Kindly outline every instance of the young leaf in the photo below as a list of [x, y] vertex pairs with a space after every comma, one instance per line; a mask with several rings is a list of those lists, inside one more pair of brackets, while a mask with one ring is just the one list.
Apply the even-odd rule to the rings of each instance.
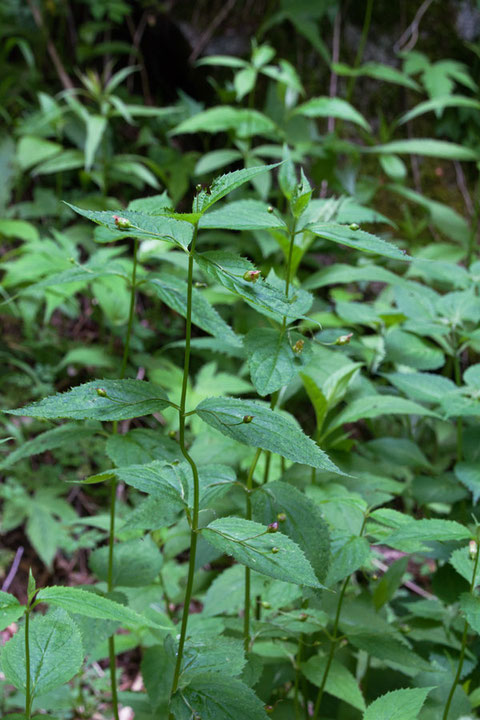
[[280, 163], [275, 163], [270, 165], [260, 165], [231, 172], [216, 178], [208, 189], [201, 191], [194, 201], [194, 212], [205, 213], [207, 209], [237, 188], [259, 176], [277, 167]]
[[256, 522], [234, 517], [217, 519], [201, 530], [202, 536], [215, 547], [224, 553], [232, 556], [239, 562], [258, 572], [283, 581], [315, 588], [323, 587], [316, 577], [311, 565], [298, 545], [282, 533], [269, 533], [266, 526]]
[[22, 408], [6, 411], [14, 415], [58, 419], [64, 418], [75, 419], [92, 419], [104, 421], [129, 419], [159, 412], [170, 404], [163, 390], [158, 386], [148, 382], [130, 379], [118, 380], [103, 380], [92, 380], [63, 393], [59, 393]]
[[414, 689], [402, 689], [393, 691], [379, 697], [370, 705], [364, 714], [363, 720], [416, 720], [421, 710], [427, 696], [432, 688], [416, 688]]
[[229, 203], [202, 216], [199, 225], [199, 229], [227, 229], [240, 231], [243, 230], [257, 230], [275, 228], [285, 229], [285, 224], [283, 220], [274, 213], [268, 211], [268, 205], [260, 201], [250, 199], [246, 200], [241, 200]]
[[96, 211], [86, 210], [66, 203], [70, 208], [80, 215], [118, 234], [119, 229], [122, 237], [129, 236], [144, 239], [157, 239], [172, 243], [184, 249], [188, 248], [193, 236], [193, 227], [191, 223], [169, 217], [165, 215], [152, 215], [131, 210], [105, 211]]
[[[31, 683], [30, 688], [32, 697], [46, 693], [71, 679], [80, 669], [83, 659], [82, 641], [79, 628], [64, 610], [56, 610], [44, 616], [36, 616], [30, 623], [29, 635]], [[26, 688], [25, 647], [25, 627], [22, 627], [5, 646], [2, 655], [2, 668], [7, 680], [24, 692]]]
[[[356, 680], [347, 668], [338, 661], [334, 659], [330, 666], [330, 669], [325, 687], [325, 691], [334, 696], [360, 710], [365, 710], [365, 702]], [[323, 677], [327, 663], [327, 656], [315, 655], [302, 665], [301, 669], [306, 678], [317, 687], [321, 686]]]
[[176, 134], [205, 132], [214, 133], [232, 130], [236, 131], [238, 136], [244, 138], [254, 135], [270, 134], [275, 131], [276, 127], [272, 120], [262, 113], [255, 110], [241, 109], [225, 105], [215, 107], [199, 113], [181, 122], [170, 134]]
[[17, 620], [23, 615], [25, 608], [14, 596], [6, 592], [0, 591], [0, 632]]
[[74, 587], [50, 586], [39, 591], [37, 595], [37, 601], [47, 603], [61, 608], [71, 613], [75, 613], [93, 618], [116, 621], [128, 627], [136, 627], [149, 626], [167, 630], [171, 628], [160, 626], [137, 613], [133, 610], [117, 602], [96, 593]]
[[362, 230], [353, 230], [348, 226], [335, 223], [316, 223], [307, 226], [305, 229], [320, 237], [335, 243], [353, 248], [364, 252], [404, 261], [412, 259], [404, 251], [376, 236]]
[[[265, 405], [254, 401], [231, 398], [208, 398], [197, 405], [196, 412], [202, 420], [223, 434], [247, 445], [271, 451], [295, 462], [307, 465], [331, 472], [343, 474], [313, 440], [304, 434], [291, 416], [275, 412]], [[251, 419], [245, 422], [245, 417]]]
[[302, 549], [313, 568], [318, 578], [321, 582], [325, 581], [330, 560], [330, 541], [328, 528], [320, 509], [316, 504], [295, 487], [285, 482], [273, 481], [257, 489], [252, 496], [253, 519], [267, 525], [273, 522], [278, 522], [279, 530], [289, 536]]
[[177, 692], [172, 699], [171, 708], [177, 720], [189, 720], [193, 717], [197, 717], [203, 720], [248, 720], [267, 720], [268, 716], [264, 709], [264, 703], [255, 695], [253, 691], [238, 679], [216, 673], [198, 674], [187, 687]]
[[299, 372], [302, 364], [302, 355], [295, 353], [292, 347], [293, 342], [284, 331], [271, 328], [254, 328], [247, 333], [244, 341], [252, 381], [259, 395], [264, 396], [272, 393], [289, 383], [292, 378]]
[[311, 118], [316, 118], [321, 117], [325, 118], [332, 117], [351, 122], [358, 125], [368, 132], [370, 129], [370, 125], [360, 113], [349, 103], [341, 98], [333, 97], [318, 97], [313, 98], [299, 106], [295, 109], [294, 114], [299, 114]]

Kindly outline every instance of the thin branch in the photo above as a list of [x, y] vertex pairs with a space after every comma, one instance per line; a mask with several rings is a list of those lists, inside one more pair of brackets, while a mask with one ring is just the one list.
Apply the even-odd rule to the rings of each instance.
[[424, 1], [419, 8], [412, 22], [404, 32], [397, 42], [395, 44], [393, 48], [395, 52], [407, 52], [411, 51], [418, 41], [419, 33], [419, 28], [420, 22], [434, 0], [424, 0]]
[[27, 2], [37, 26], [45, 36], [48, 52], [64, 89], [69, 90], [75, 88], [63, 65], [54, 45], [50, 37], [39, 8], [34, 4], [33, 0], [27, 0]]
[[466, 183], [465, 176], [461, 165], [459, 161], [454, 161], [454, 165], [456, 174], [457, 184], [463, 198], [468, 215], [473, 218], [475, 210], [474, 209], [474, 205]]
[[14, 579], [19, 567], [22, 556], [23, 556], [24, 550], [23, 546], [19, 546], [16, 552], [12, 565], [8, 574], [1, 588], [3, 592], [7, 592], [10, 586]]
[[190, 54], [189, 61], [194, 62], [205, 48], [216, 30], [223, 22], [233, 9], [236, 3], [236, 0], [229, 0], [224, 6], [222, 10], [218, 13], [205, 31], [201, 36], [195, 47]]

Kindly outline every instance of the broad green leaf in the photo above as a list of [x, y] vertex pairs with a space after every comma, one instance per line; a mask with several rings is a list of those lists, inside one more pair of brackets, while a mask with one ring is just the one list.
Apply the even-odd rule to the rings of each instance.
[[96, 431], [94, 428], [74, 423], [67, 423], [60, 426], [44, 432], [38, 435], [31, 440], [25, 442], [9, 454], [0, 464], [0, 468], [3, 469], [10, 467], [21, 460], [40, 453], [75, 443], [77, 443], [83, 439], [91, 437]]
[[171, 656], [166, 647], [159, 645], [155, 645], [151, 647], [145, 648], [142, 654], [141, 671], [143, 679], [152, 708], [156, 710], [158, 708], [167, 714], [167, 708], [173, 677], [175, 658]]
[[278, 521], [280, 531], [286, 534], [302, 549], [313, 568], [319, 580], [324, 583], [330, 560], [330, 541], [328, 528], [319, 507], [310, 499], [293, 486], [285, 482], [274, 481], [259, 488], [252, 494], [252, 504], [254, 519], [266, 525]]
[[[208, 398], [197, 406], [196, 412], [202, 420], [223, 434], [244, 444], [270, 451], [293, 461], [328, 471], [342, 474], [339, 470], [313, 440], [304, 434], [291, 416], [274, 412], [267, 406], [258, 402], [231, 398]], [[248, 422], [244, 422], [245, 417], [252, 419]]]
[[[155, 461], [145, 464], [132, 464], [125, 467], [113, 468], [106, 473], [115, 477], [128, 485], [164, 501], [164, 503], [173, 505], [177, 511], [181, 510], [186, 499], [187, 490], [186, 486], [187, 482], [185, 472], [187, 466], [186, 463], [172, 464], [161, 461]], [[91, 481], [96, 476], [92, 476]]]
[[141, 212], [121, 209], [117, 211], [94, 211], [81, 208], [66, 203], [70, 208], [80, 215], [116, 233], [119, 231], [115, 218], [126, 219], [132, 226], [128, 228], [121, 228], [122, 237], [134, 237], [142, 239], [157, 239], [172, 243], [184, 249], [188, 248], [193, 236], [193, 227], [191, 223], [180, 220], [163, 215], [152, 215]]
[[476, 462], [458, 462], [455, 466], [454, 471], [456, 476], [464, 486], [468, 488], [472, 494], [473, 498], [473, 504], [476, 505], [480, 496], [480, 467], [478, 461]]
[[415, 368], [419, 370], [434, 370], [443, 366], [445, 362], [445, 357], [441, 349], [436, 346], [432, 343], [411, 333], [398, 329], [394, 329], [387, 333], [385, 340], [387, 355], [387, 360], [394, 363], [404, 365]]
[[19, 619], [23, 615], [25, 608], [14, 596], [6, 592], [0, 591], [0, 631], [4, 630], [8, 626]]
[[409, 559], [408, 554], [392, 563], [376, 585], [373, 595], [374, 604], [376, 609], [380, 609], [383, 605], [391, 600], [400, 586], [408, 565]]
[[399, 126], [427, 112], [442, 110], [448, 107], [465, 107], [477, 110], [480, 110], [480, 102], [473, 98], [465, 96], [448, 94], [443, 96], [436, 97], [418, 104], [413, 109], [402, 115], [398, 121]]
[[60, 153], [63, 148], [59, 143], [52, 142], [43, 138], [34, 136], [23, 136], [19, 141], [17, 146], [16, 159], [21, 170], [24, 171]]
[[305, 361], [305, 355], [302, 347], [302, 352], [298, 353], [294, 351], [293, 346], [297, 340], [297, 336], [292, 340], [284, 331], [271, 328], [254, 328], [247, 333], [244, 341], [252, 381], [259, 395], [264, 396], [272, 393], [289, 383], [292, 378], [298, 373]]
[[450, 379], [440, 375], [431, 373], [390, 373], [385, 376], [389, 381], [393, 385], [410, 398], [419, 402], [438, 403], [443, 399], [445, 395], [455, 391], [456, 386]]
[[[157, 545], [153, 541], [149, 535], [145, 538], [127, 541], [115, 545], [113, 565], [113, 587], [139, 587], [153, 583], [157, 578], [161, 568], [163, 560]], [[95, 550], [90, 554], [89, 561], [90, 568], [100, 580], [107, 581], [108, 577], [109, 553], [108, 545]]]
[[311, 118], [323, 117], [324, 118], [332, 117], [348, 121], [358, 125], [368, 132], [370, 129], [370, 125], [362, 115], [349, 103], [341, 98], [331, 97], [317, 97], [309, 100], [296, 108], [294, 112], [301, 115]]
[[363, 720], [416, 720], [421, 710], [427, 696], [432, 688], [407, 688], [393, 691], [379, 697], [370, 705], [364, 714]]
[[349, 403], [328, 425], [326, 429], [326, 434], [332, 432], [346, 423], [351, 423], [369, 418], [375, 418], [384, 415], [414, 415], [435, 417], [439, 417], [437, 414], [410, 400], [392, 395], [367, 395], [356, 399]]
[[394, 285], [402, 282], [402, 278], [398, 276], [386, 269], [373, 264], [356, 267], [340, 263], [336, 263], [333, 265], [325, 268], [309, 276], [303, 284], [303, 287], [308, 290], [312, 290], [329, 285], [357, 283], [362, 282], [377, 282], [388, 283]]
[[[394, 636], [387, 633], [383, 634], [374, 630], [370, 632], [362, 630], [358, 631], [351, 629], [345, 631], [349, 640], [356, 648], [364, 651], [372, 656], [395, 666], [403, 666], [408, 674], [413, 674], [420, 670], [428, 672], [432, 670], [431, 664], [418, 655], [402, 642]], [[342, 620], [340, 624], [342, 627]]]
[[72, 149], [70, 150], [65, 150], [38, 164], [33, 171], [33, 175], [40, 175], [58, 173], [83, 168], [84, 166], [84, 153], [79, 150]]
[[177, 692], [172, 699], [171, 709], [175, 716], [176, 720], [191, 720], [195, 715], [203, 720], [255, 720], [267, 720], [268, 716], [264, 709], [264, 703], [255, 695], [253, 691], [238, 679], [222, 675], [218, 673], [207, 673], [197, 675], [187, 687]]
[[231, 677], [236, 677], [242, 673], [246, 661], [242, 640], [230, 637], [202, 638], [195, 639], [195, 634], [192, 639], [185, 645], [183, 669], [182, 674], [182, 685], [186, 681], [191, 681], [195, 676], [205, 673], [218, 673], [225, 674]]
[[[241, 186], [259, 176], [277, 167], [280, 163], [275, 163], [270, 165], [259, 165], [234, 171], [218, 177], [214, 179], [212, 183], [206, 190], [202, 190], [194, 200], [194, 211], [203, 214], [209, 208], [230, 193]], [[208, 227], [208, 218], [206, 221]]]
[[291, 321], [303, 317], [310, 307], [312, 300], [310, 294], [291, 286], [288, 299], [285, 297], [285, 293], [261, 277], [255, 282], [250, 282], [244, 278], [245, 273], [253, 268], [251, 263], [236, 255], [221, 251], [210, 251], [196, 254], [196, 260], [204, 273], [230, 291], [243, 299], [256, 310], [279, 321], [284, 317]]
[[352, 68], [342, 63], [332, 63], [332, 70], [339, 75], [356, 77], [363, 76], [370, 77], [374, 79], [405, 86], [411, 89], [419, 91], [420, 87], [418, 83], [413, 80], [407, 73], [400, 71], [392, 66], [381, 63], [373, 62], [368, 62], [358, 68]]
[[115, 364], [115, 359], [109, 354], [107, 350], [99, 345], [87, 347], [82, 346], [73, 348], [66, 353], [59, 364], [58, 368], [68, 367], [68, 365], [77, 364], [83, 366], [106, 368], [112, 368]]
[[215, 133], [234, 130], [239, 138], [246, 138], [256, 135], [269, 135], [276, 131], [276, 126], [272, 120], [260, 112], [253, 110], [236, 108], [226, 105], [215, 107], [199, 113], [181, 122], [170, 134], [177, 134], [205, 132]]
[[136, 627], [149, 626], [169, 630], [170, 628], [161, 626], [154, 622], [140, 615], [133, 610], [117, 602], [96, 593], [74, 587], [50, 586], [39, 591], [35, 602], [42, 602], [59, 607], [70, 613], [78, 614], [93, 618], [116, 621], [128, 627]]
[[259, 230], [273, 228], [287, 229], [282, 219], [272, 212], [268, 212], [268, 205], [260, 201], [254, 200], [240, 200], [229, 203], [202, 216], [199, 225], [199, 229], [227, 229], [240, 231], [243, 230]]
[[103, 380], [91, 381], [65, 392], [44, 399], [19, 409], [6, 411], [14, 415], [58, 419], [63, 418], [76, 419], [92, 419], [104, 421], [128, 419], [158, 412], [169, 405], [166, 395], [160, 387], [148, 382], [137, 380]]
[[[326, 692], [360, 710], [365, 710], [365, 702], [356, 680], [347, 668], [338, 661], [334, 659], [331, 664], [325, 687]], [[309, 681], [318, 687], [321, 686], [324, 674], [327, 664], [327, 656], [315, 655], [302, 665], [301, 669], [303, 673]]]
[[242, 155], [238, 150], [230, 149], [223, 150], [213, 150], [200, 157], [194, 169], [194, 175], [199, 176], [210, 173], [233, 163], [242, 159]]
[[307, 226], [305, 229], [326, 240], [365, 252], [387, 257], [393, 259], [405, 261], [410, 259], [406, 252], [389, 243], [381, 238], [362, 230], [352, 230], [349, 226], [336, 223], [315, 223]]
[[[46, 693], [67, 682], [79, 671], [83, 660], [82, 642], [80, 632], [73, 620], [62, 610], [57, 610], [44, 616], [38, 615], [30, 623], [29, 635], [30, 657], [30, 687], [32, 697]], [[23, 626], [4, 647], [2, 655], [2, 668], [7, 680], [24, 693], [26, 688], [25, 630]]]
[[329, 571], [325, 583], [327, 587], [331, 587], [347, 577], [368, 563], [370, 556], [370, 547], [366, 538], [355, 535], [348, 537], [343, 535], [333, 539], [331, 550], [331, 561]]
[[[469, 546], [467, 545], [454, 551], [451, 556], [449, 562], [462, 577], [470, 584], [472, 583], [475, 560], [471, 555]], [[476, 575], [475, 577], [474, 586], [478, 585], [480, 578], [480, 567], [477, 567]]]
[[425, 550], [425, 544], [431, 542], [444, 542], [466, 540], [471, 539], [471, 533], [468, 528], [455, 521], [434, 519], [425, 519], [415, 520], [410, 518], [408, 522], [398, 529], [392, 534], [385, 538], [385, 543], [393, 547], [399, 546], [406, 541], [416, 541], [419, 551]]
[[478, 390], [480, 390], [480, 363], [469, 366], [463, 376], [464, 382]]
[[[221, 339], [227, 339], [230, 344], [241, 346], [241, 340], [197, 288], [192, 288], [192, 322], [206, 332]], [[161, 274], [150, 279], [147, 284], [164, 303], [184, 317], [187, 313], [187, 283], [173, 275]]]
[[85, 158], [85, 171], [90, 171], [94, 162], [95, 156], [102, 139], [104, 133], [107, 127], [107, 119], [105, 116], [93, 114], [86, 114], [85, 118], [86, 124]]
[[117, 467], [122, 467], [128, 465], [139, 465], [157, 460], [162, 460], [169, 463], [184, 459], [177, 442], [169, 437], [161, 434], [156, 430], [145, 428], [136, 428], [122, 435], [118, 434], [112, 435], [107, 439], [106, 452], [108, 456]]
[[413, 154], [425, 156], [430, 156], [449, 160], [472, 161], [478, 161], [479, 157], [478, 153], [464, 145], [460, 145], [450, 142], [426, 138], [411, 138], [413, 139], [398, 140], [375, 146], [362, 148], [362, 152], [377, 154]]
[[39, 234], [37, 228], [32, 224], [23, 220], [9, 219], [0, 219], [0, 236], [16, 238], [23, 240], [27, 242], [39, 240]]
[[239, 562], [256, 571], [283, 581], [315, 588], [323, 587], [316, 577], [311, 565], [298, 545], [281, 532], [269, 533], [266, 526], [256, 522], [234, 517], [217, 519], [201, 530], [201, 535], [216, 548], [224, 553], [233, 557]]
[[478, 634], [480, 634], [480, 598], [469, 593], [463, 593], [460, 598], [460, 608], [466, 619], [473, 630]]

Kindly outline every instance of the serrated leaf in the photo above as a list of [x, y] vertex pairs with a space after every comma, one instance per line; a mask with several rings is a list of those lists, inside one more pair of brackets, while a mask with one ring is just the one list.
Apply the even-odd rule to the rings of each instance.
[[[324, 691], [360, 710], [365, 710], [365, 701], [357, 683], [354, 677], [347, 668], [338, 661], [334, 659], [331, 663]], [[306, 678], [317, 687], [321, 686], [324, 674], [327, 664], [327, 656], [315, 655], [309, 659], [306, 663], [302, 664], [301, 669]]]
[[463, 593], [460, 597], [460, 608], [471, 628], [478, 634], [480, 634], [480, 598], [470, 593]]
[[44, 432], [38, 435], [34, 438], [24, 443], [10, 453], [0, 464], [0, 468], [3, 469], [10, 467], [18, 461], [43, 452], [67, 445], [73, 442], [76, 443], [85, 438], [91, 437], [96, 431], [94, 428], [88, 427], [74, 423], [67, 423], [60, 426]]
[[[83, 659], [83, 652], [80, 632], [72, 619], [62, 610], [57, 610], [44, 616], [37, 616], [31, 621], [29, 631], [30, 661], [30, 688], [32, 697], [46, 693], [71, 679], [80, 669]], [[24, 692], [26, 688], [25, 630], [23, 626], [4, 647], [2, 655], [2, 668], [7, 680]]]
[[0, 632], [17, 620], [23, 615], [25, 608], [14, 596], [6, 592], [0, 591]]
[[441, 349], [428, 341], [413, 334], [396, 328], [387, 334], [385, 340], [386, 351], [387, 351], [386, 359], [391, 362], [404, 365], [415, 368], [419, 370], [434, 370], [443, 366], [445, 362], [445, 357]]
[[325, 118], [332, 117], [348, 121], [360, 126], [368, 132], [370, 129], [370, 125], [362, 115], [349, 103], [341, 98], [331, 97], [317, 97], [309, 100], [296, 108], [293, 114], [299, 114], [311, 118], [316, 118], [321, 117]]
[[237, 679], [215, 673], [205, 673], [195, 677], [187, 687], [175, 694], [172, 699], [171, 708], [177, 720], [191, 720], [195, 715], [203, 720], [248, 720], [267, 720], [268, 717], [264, 709], [264, 704], [254, 693], [250, 688]]
[[468, 488], [472, 494], [473, 498], [473, 504], [476, 505], [480, 496], [480, 468], [478, 462], [458, 462], [455, 466], [454, 471], [456, 476], [464, 486]]
[[163, 500], [165, 504], [174, 506], [177, 511], [181, 510], [187, 498], [187, 478], [185, 472], [187, 467], [186, 463], [173, 464], [162, 461], [154, 461], [150, 463], [135, 465], [134, 464], [118, 468], [113, 468], [107, 472], [124, 483], [156, 498]]
[[229, 203], [220, 208], [213, 210], [202, 216], [199, 225], [199, 229], [227, 229], [240, 231], [243, 230], [258, 230], [274, 228], [286, 229], [285, 223], [279, 216], [272, 212], [268, 212], [268, 205], [260, 201], [248, 199]]
[[[295, 462], [335, 473], [342, 473], [312, 439], [305, 435], [292, 418], [284, 413], [280, 414], [266, 406], [254, 401], [229, 398], [208, 398], [197, 405], [196, 412], [202, 420], [223, 434], [247, 445], [271, 451]], [[244, 423], [243, 419], [249, 416], [253, 417], [250, 422]]]
[[362, 230], [353, 230], [348, 226], [335, 223], [316, 223], [307, 226], [305, 229], [313, 233], [317, 236], [338, 244], [353, 248], [357, 250], [398, 260], [406, 261], [412, 259], [404, 251], [389, 243], [381, 238]]
[[57, 419], [67, 418], [72, 419], [92, 419], [104, 421], [129, 419], [155, 413], [160, 411], [170, 404], [163, 390], [158, 386], [145, 381], [127, 379], [121, 380], [108, 380], [104, 379], [91, 381], [63, 393], [59, 393], [22, 408], [6, 411], [10, 414], [24, 416]]
[[418, 544], [418, 550], [423, 550], [426, 542], [445, 542], [470, 539], [471, 535], [470, 530], [456, 521], [433, 519], [427, 519], [415, 520], [410, 518], [408, 522], [398, 529], [392, 534], [385, 538], [385, 543], [393, 547], [397, 546], [405, 541], [416, 541]]
[[[316, 577], [311, 565], [298, 545], [282, 533], [267, 533], [267, 527], [256, 522], [240, 518], [228, 517], [214, 521], [200, 531], [202, 536], [215, 547], [224, 553], [232, 556], [239, 562], [256, 571], [283, 581], [315, 588], [323, 587]], [[272, 548], [279, 550], [272, 553]]]
[[170, 463], [184, 459], [177, 442], [169, 437], [161, 434], [156, 430], [145, 428], [136, 428], [122, 435], [118, 434], [110, 435], [106, 444], [106, 453], [116, 467], [138, 464], [138, 465], [160, 460]]
[[387, 380], [402, 392], [412, 399], [420, 402], [439, 403], [448, 393], [455, 392], [456, 387], [452, 380], [443, 376], [431, 373], [421, 372], [391, 373], [386, 375]]
[[235, 677], [241, 674], [246, 661], [243, 645], [240, 639], [228, 637], [206, 638], [198, 638], [194, 636], [185, 645], [183, 666], [181, 679], [182, 683], [191, 681], [195, 676], [205, 673], [220, 673]]
[[[139, 587], [153, 583], [157, 578], [163, 563], [162, 555], [150, 536], [143, 539], [137, 539], [115, 544], [114, 552], [112, 580], [114, 587]], [[108, 581], [109, 551], [108, 545], [92, 551], [89, 558], [89, 566], [99, 580]]]
[[330, 541], [328, 528], [319, 507], [295, 487], [284, 482], [274, 481], [257, 489], [252, 496], [252, 506], [254, 519], [264, 524], [268, 524], [277, 521], [279, 514], [284, 514], [284, 519], [279, 524], [279, 530], [287, 535], [302, 549], [313, 568], [317, 577], [321, 583], [325, 581], [330, 561]]
[[246, 138], [255, 135], [269, 134], [275, 131], [276, 127], [272, 120], [262, 113], [255, 110], [241, 109], [225, 105], [215, 107], [199, 113], [183, 121], [170, 134], [176, 134], [206, 132], [213, 133], [235, 130], [239, 137]]
[[121, 228], [121, 237], [134, 237], [144, 239], [157, 239], [172, 243], [184, 249], [188, 248], [193, 236], [193, 224], [163, 215], [154, 215], [128, 210], [121, 209], [117, 211], [91, 211], [66, 203], [70, 208], [80, 215], [118, 234], [119, 229], [114, 218], [119, 217], [132, 223], [130, 228]]
[[206, 190], [202, 190], [194, 200], [194, 208], [195, 212], [205, 213], [207, 209], [227, 195], [244, 184], [265, 173], [277, 167], [280, 163], [276, 163], [269, 165], [257, 165], [252, 167], [234, 171], [215, 178], [210, 187]]
[[117, 602], [96, 593], [74, 587], [52, 586], [39, 590], [36, 602], [44, 602], [61, 608], [71, 613], [78, 614], [93, 618], [116, 621], [128, 627], [136, 627], [149, 626], [167, 630], [171, 628], [161, 626], [137, 613], [133, 610]]
[[[233, 345], [241, 346], [241, 340], [197, 288], [192, 288], [192, 322], [206, 332]], [[187, 283], [172, 275], [161, 274], [156, 276], [149, 280], [147, 284], [164, 303], [184, 317], [187, 315]]]
[[363, 650], [370, 655], [386, 662], [386, 663], [403, 666], [408, 669], [408, 675], [414, 670], [420, 670], [428, 672], [432, 670], [431, 664], [418, 655], [392, 635], [365, 631], [345, 630], [349, 640], [356, 648]]
[[366, 538], [355, 535], [348, 537], [343, 536], [338, 538], [333, 539], [331, 550], [331, 562], [328, 574], [325, 580], [325, 584], [330, 587], [344, 579], [366, 564], [370, 557], [370, 547]]
[[[469, 547], [468, 545], [454, 551], [451, 556], [449, 562], [462, 577], [470, 584], [472, 583], [475, 560], [471, 555]], [[480, 567], [477, 567], [477, 569], [474, 581], [474, 586], [478, 585], [480, 578]]]
[[418, 688], [412, 689], [408, 688], [393, 691], [379, 697], [370, 705], [364, 714], [363, 720], [416, 720], [421, 710], [427, 696], [432, 688]]
[[298, 373], [305, 361], [305, 357], [294, 352], [291, 345], [297, 338], [289, 341], [288, 335], [284, 331], [271, 328], [254, 328], [248, 332], [244, 340], [245, 349], [248, 357], [248, 363], [252, 381], [259, 395], [264, 396], [272, 393], [289, 383], [292, 378]]

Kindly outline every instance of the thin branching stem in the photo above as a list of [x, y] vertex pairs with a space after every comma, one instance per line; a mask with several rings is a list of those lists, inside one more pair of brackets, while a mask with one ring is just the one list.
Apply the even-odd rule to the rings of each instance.
[[190, 361], [192, 314], [192, 297], [194, 253], [199, 226], [195, 225], [191, 248], [189, 253], [187, 283], [187, 301], [185, 345], [184, 366], [179, 414], [179, 442], [181, 451], [192, 470], [194, 492], [191, 527], [189, 563], [180, 634], [176, 663], [172, 685], [171, 696], [175, 693], [178, 687], [180, 676], [189, 615], [190, 604], [192, 596], [195, 567], [199, 510], [199, 480], [197, 467], [187, 450], [185, 442], [185, 414]]
[[28, 606], [26, 610], [25, 619], [25, 658], [26, 680], [26, 691], [25, 714], [26, 720], [30, 720], [31, 716], [31, 706], [32, 702], [31, 693], [31, 677], [30, 654], [30, 639], [29, 635], [30, 615], [30, 606]]
[[[245, 585], [244, 608], [244, 625], [243, 632], [245, 652], [248, 652], [250, 641], [250, 621], [251, 599], [251, 573], [250, 568], [246, 567], [245, 570]], [[247, 520], [252, 520], [252, 513], [251, 494], [253, 487], [253, 476], [262, 450], [258, 448], [250, 467], [246, 483], [247, 498], [246, 511], [246, 516]]]
[[[468, 623], [466, 619], [465, 622], [462, 636], [461, 647], [456, 674], [451, 687], [447, 700], [442, 718], [442, 720], [448, 720], [449, 712], [454, 693], [460, 679], [463, 667], [464, 660], [467, 642], [468, 630]], [[478, 544], [477, 542], [472, 578], [470, 586], [470, 594], [473, 595], [475, 589], [479, 555], [478, 548]]]
[[[129, 314], [121, 367], [120, 372], [120, 379], [124, 379], [128, 360], [135, 306], [136, 281], [138, 246], [138, 240], [136, 237], [134, 241], [133, 262], [133, 267], [132, 271]], [[114, 557], [115, 524], [117, 480], [112, 478], [110, 488], [110, 517], [108, 551], [107, 585], [108, 593], [114, 589], [113, 575]], [[118, 699], [116, 680], [116, 669], [115, 636], [111, 635], [108, 640], [109, 658], [109, 667], [111, 683], [112, 705], [114, 720], [119, 720]], [[112, 433], [116, 434], [118, 430], [118, 424], [116, 420], [113, 424]]]

